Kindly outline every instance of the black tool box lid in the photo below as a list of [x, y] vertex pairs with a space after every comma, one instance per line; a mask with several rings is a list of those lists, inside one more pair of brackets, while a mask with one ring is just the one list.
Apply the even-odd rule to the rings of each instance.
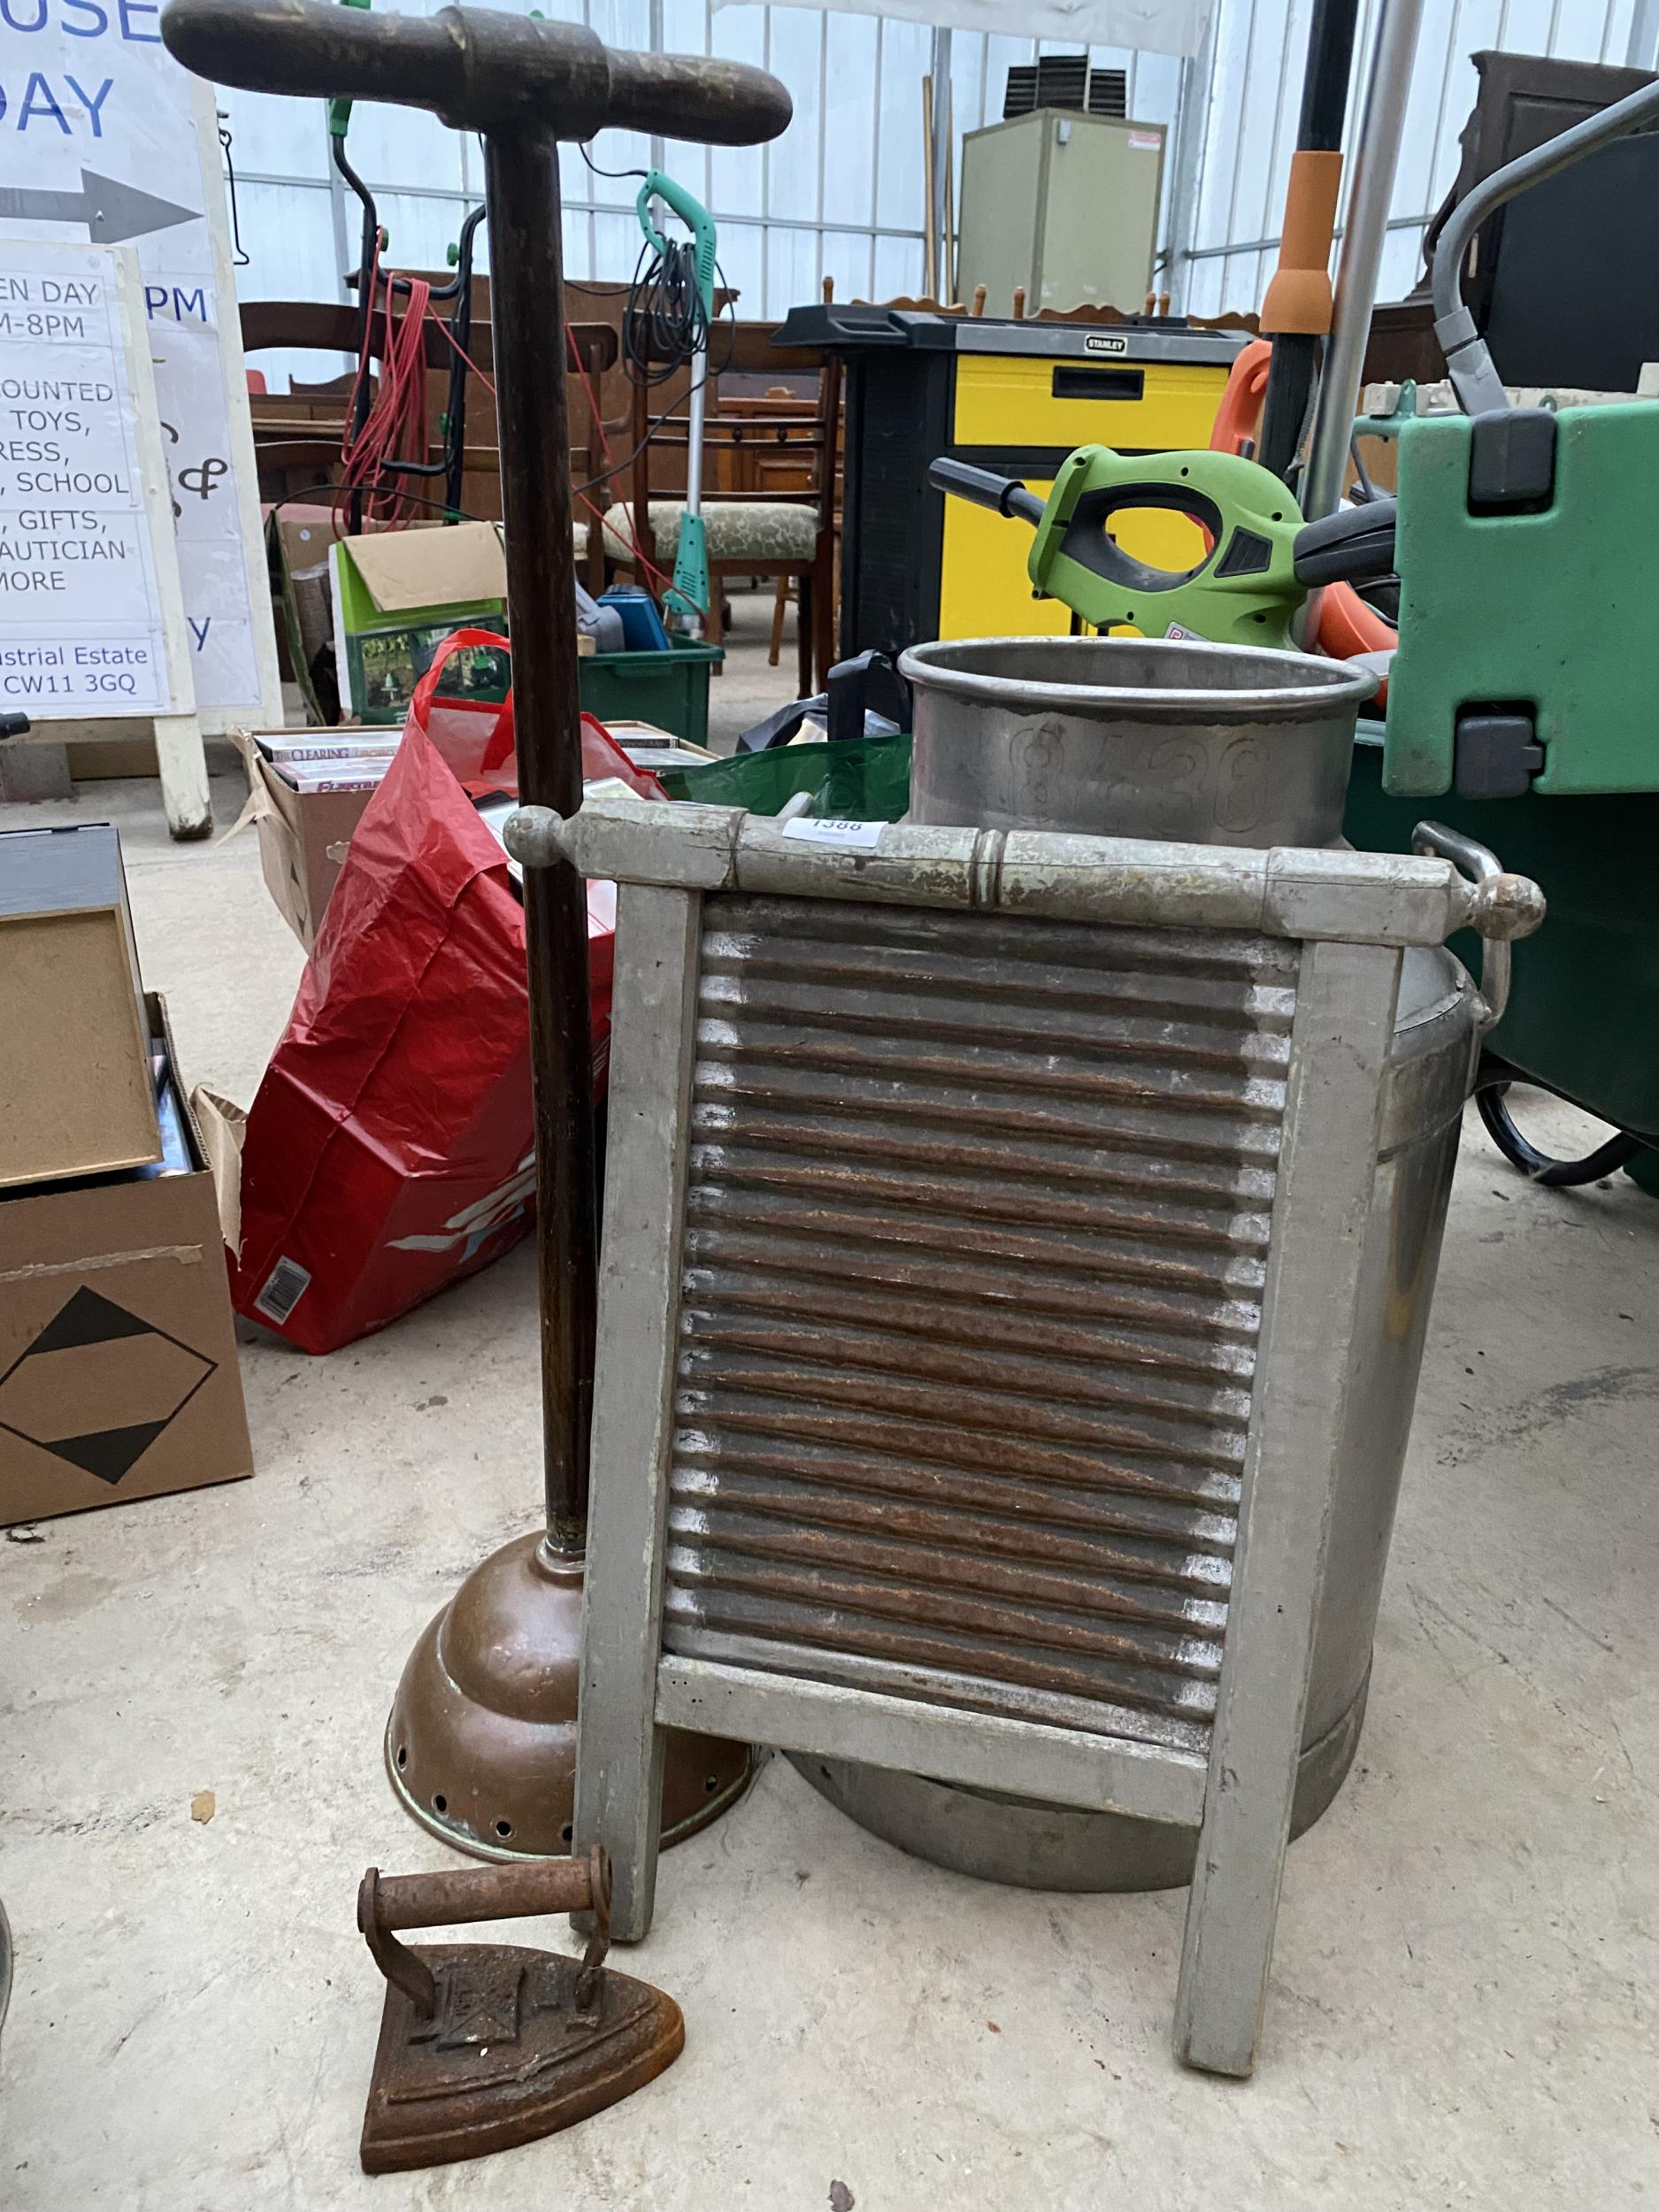
[[895, 349], [952, 351], [960, 355], [1030, 356], [1043, 358], [1152, 361], [1229, 365], [1248, 339], [1248, 333], [1198, 328], [1180, 318], [1137, 319], [1119, 325], [984, 316], [951, 315], [890, 306], [827, 303], [791, 309], [774, 335], [774, 344], [856, 354]]

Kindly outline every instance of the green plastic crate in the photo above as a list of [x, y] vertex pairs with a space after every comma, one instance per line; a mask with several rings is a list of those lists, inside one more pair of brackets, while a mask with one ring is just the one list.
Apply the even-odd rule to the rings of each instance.
[[775, 815], [798, 792], [809, 795], [816, 815], [862, 820], [898, 821], [909, 803], [911, 739], [909, 732], [888, 736], [792, 744], [660, 772], [660, 780], [671, 799], [705, 804], [740, 806], [759, 815]]
[[[1452, 796], [1402, 798], [1385, 791], [1383, 733], [1376, 724], [1361, 724], [1348, 790], [1344, 833], [1361, 850], [1406, 852], [1417, 821], [1435, 818], [1488, 846], [1505, 867], [1535, 879], [1549, 903], [1547, 919], [1536, 935], [1515, 944], [1509, 1008], [1486, 1043], [1507, 1062], [1587, 1110], [1659, 1146], [1659, 902], [1652, 858], [1659, 841], [1659, 795], [1643, 792], [1548, 798], [1535, 789], [1519, 797], [1474, 801]], [[1459, 935], [1452, 949], [1478, 972], [1482, 956], [1476, 940]]]
[[1659, 408], [1650, 400], [1557, 411], [1554, 493], [1542, 512], [1471, 513], [1468, 491], [1477, 424], [1460, 414], [1407, 419], [1399, 433], [1396, 563], [1401, 579], [1399, 647], [1391, 666], [1383, 786], [1388, 795], [1436, 796], [1454, 790], [1457, 717], [1469, 709], [1529, 716], [1545, 757], [1529, 794], [1546, 799], [1659, 792], [1651, 640], [1659, 535], [1653, 489], [1659, 478]]
[[711, 645], [674, 644], [666, 650], [639, 650], [595, 654], [582, 657], [579, 664], [580, 708], [606, 724], [612, 719], [644, 721], [695, 745], [706, 745], [710, 671], [724, 660], [724, 648]]

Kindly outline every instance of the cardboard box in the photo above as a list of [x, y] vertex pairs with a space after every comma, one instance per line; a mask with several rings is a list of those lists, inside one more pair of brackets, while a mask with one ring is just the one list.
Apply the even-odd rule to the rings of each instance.
[[613, 719], [603, 724], [608, 734], [635, 764], [654, 773], [660, 771], [701, 766], [718, 757], [706, 748], [677, 736], [652, 724], [639, 719]]
[[253, 1472], [231, 1310], [220, 1210], [200, 1129], [184, 1097], [162, 999], [147, 999], [147, 1020], [165, 1041], [189, 1171], [130, 1173], [0, 1193], [0, 1524], [13, 1524], [246, 1477]]
[[365, 723], [402, 723], [416, 685], [444, 638], [464, 626], [503, 631], [507, 597], [504, 552], [498, 525], [478, 522], [452, 525], [424, 525], [341, 539], [332, 548], [336, 660], [342, 710], [357, 714]]
[[267, 551], [275, 554], [273, 564], [281, 610], [277, 638], [286, 678], [297, 683], [310, 711], [320, 719], [332, 720], [339, 710], [337, 687], [324, 656], [333, 650], [334, 627], [331, 549], [337, 534], [338, 518], [333, 507], [305, 503], [286, 503], [269, 511], [266, 525]]
[[263, 873], [273, 900], [304, 949], [310, 952], [350, 839], [373, 791], [301, 793], [277, 773], [261, 754], [253, 737], [241, 733], [238, 738], [250, 780], [250, 800], [231, 835], [252, 823], [257, 825]]
[[117, 832], [105, 823], [0, 833], [0, 1187], [153, 1164], [162, 1154], [137, 957]]
[[335, 540], [335, 517], [331, 510], [295, 507], [278, 511], [273, 518], [280, 554], [280, 565], [300, 652], [307, 669], [331, 638], [333, 627], [330, 549]]

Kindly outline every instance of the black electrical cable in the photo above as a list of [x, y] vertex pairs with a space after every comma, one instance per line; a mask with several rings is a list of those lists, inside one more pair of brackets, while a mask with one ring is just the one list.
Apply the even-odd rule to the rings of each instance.
[[643, 180], [649, 173], [641, 169], [630, 169], [617, 171], [604, 169], [594, 161], [586, 143], [579, 143], [579, 150], [587, 165], [594, 174], [613, 180], [638, 178]]
[[1620, 1130], [1583, 1158], [1570, 1161], [1555, 1158], [1539, 1150], [1520, 1133], [1506, 1102], [1513, 1078], [1484, 1071], [1476, 1088], [1475, 1103], [1486, 1131], [1507, 1160], [1542, 1187], [1578, 1188], [1616, 1173], [1645, 1149], [1641, 1140]]
[[704, 373], [679, 401], [649, 419], [644, 435], [626, 455], [611, 462], [603, 472], [572, 488], [572, 500], [579, 499], [611, 480], [631, 465], [664, 423], [682, 414], [688, 404], [692, 391], [709, 380], [709, 371]]
[[[724, 311], [727, 339], [725, 359], [717, 365], [713, 361], [711, 338], [695, 278], [695, 253], [689, 244], [669, 247], [669, 257], [661, 256], [648, 242], [641, 252], [622, 324], [623, 365], [630, 380], [648, 389], [664, 383], [702, 350], [704, 367], [680, 400], [649, 419], [644, 434], [626, 454], [611, 461], [604, 470], [572, 490], [577, 500], [606, 484], [630, 467], [664, 424], [683, 414], [695, 390], [715, 380], [726, 372], [735, 351], [735, 296], [731, 294], [719, 263], [716, 262], [717, 289], [729, 293]], [[668, 274], [658, 266], [672, 256], [685, 256], [683, 268], [677, 270], [663, 292], [657, 288], [659, 278]], [[688, 284], [693, 307], [687, 308], [683, 296]], [[688, 334], [695, 328], [697, 342], [689, 343]]]
[[667, 382], [699, 354], [706, 354], [711, 331], [696, 276], [695, 247], [688, 241], [668, 241], [660, 248], [648, 240], [641, 250], [622, 320], [621, 342], [627, 374], [633, 382], [648, 388]]
[[[301, 503], [332, 507], [337, 510], [347, 501], [351, 487], [332, 482], [309, 486], [287, 495], [270, 503], [265, 511], [267, 520], [288, 505]], [[466, 510], [451, 510], [447, 502], [426, 497], [411, 490], [399, 495], [411, 503], [462, 520], [487, 519], [472, 515]]]
[[1350, 435], [1349, 454], [1356, 474], [1356, 494], [1350, 494], [1356, 503], [1368, 503], [1378, 500], [1379, 494], [1371, 478], [1360, 452], [1357, 435]]

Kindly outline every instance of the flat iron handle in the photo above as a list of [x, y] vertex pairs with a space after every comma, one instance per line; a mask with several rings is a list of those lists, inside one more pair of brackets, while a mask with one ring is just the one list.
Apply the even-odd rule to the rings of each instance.
[[560, 138], [585, 139], [609, 125], [699, 142], [741, 145], [773, 139], [787, 127], [793, 107], [784, 86], [764, 71], [718, 58], [615, 51], [584, 27], [490, 8], [451, 4], [427, 18], [337, 6], [333, 0], [172, 0], [160, 19], [163, 42], [183, 66], [219, 83], [271, 94], [385, 102], [428, 109], [453, 128], [489, 133], [518, 124], [549, 129]]
[[405, 1992], [419, 2017], [434, 2016], [437, 1985], [425, 1955], [399, 1944], [393, 1931], [562, 1913], [592, 1913], [593, 1925], [575, 1988], [579, 2010], [591, 2004], [609, 1943], [611, 1870], [608, 1855], [595, 1845], [586, 1857], [441, 1871], [404, 1877], [382, 1877], [374, 1866], [366, 1870], [358, 1893], [357, 1925], [388, 1982]]
[[603, 1852], [596, 1849], [585, 1857], [398, 1876], [365, 1875], [359, 1898], [359, 1928], [366, 1936], [372, 1918], [382, 1932], [484, 1922], [499, 1918], [568, 1914], [601, 1909], [609, 1898], [610, 1868]]

